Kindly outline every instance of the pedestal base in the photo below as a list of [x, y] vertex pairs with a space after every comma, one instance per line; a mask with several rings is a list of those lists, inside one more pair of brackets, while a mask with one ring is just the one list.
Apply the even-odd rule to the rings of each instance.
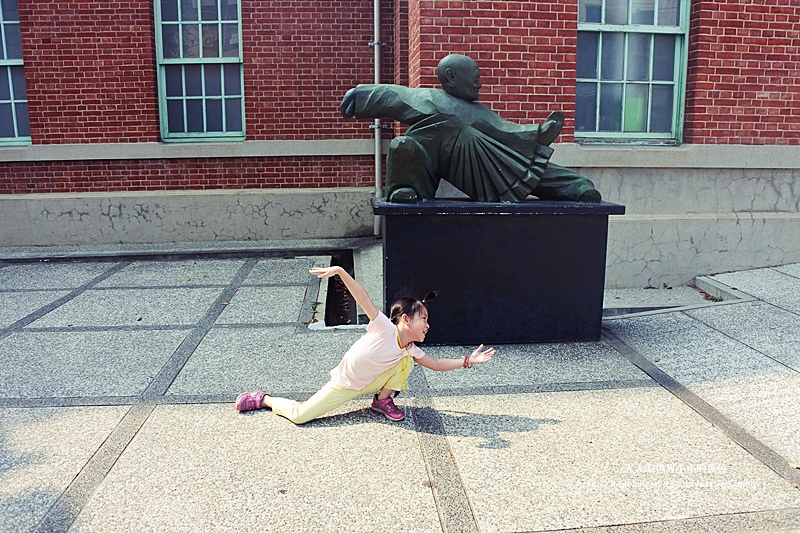
[[459, 345], [599, 340], [602, 315], [608, 220], [609, 214], [625, 214], [624, 206], [606, 202], [596, 204], [531, 200], [515, 204], [484, 203], [441, 199], [413, 204], [395, 204], [372, 199], [373, 213], [383, 216], [384, 306], [386, 313], [397, 298], [404, 296], [421, 298], [431, 290], [438, 290], [439, 296], [428, 304], [430, 328], [425, 344]]

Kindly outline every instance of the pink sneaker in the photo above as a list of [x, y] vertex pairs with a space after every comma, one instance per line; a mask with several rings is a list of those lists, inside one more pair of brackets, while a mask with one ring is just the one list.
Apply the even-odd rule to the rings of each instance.
[[393, 421], [403, 421], [405, 416], [402, 410], [395, 405], [391, 396], [390, 396], [383, 400], [378, 400], [378, 394], [374, 395], [372, 404], [370, 408], [373, 411], [382, 414], [387, 418]]
[[264, 397], [269, 395], [263, 391], [258, 391], [251, 393], [247, 392], [242, 394], [237, 398], [235, 406], [239, 412], [243, 412], [262, 408], [262, 401]]

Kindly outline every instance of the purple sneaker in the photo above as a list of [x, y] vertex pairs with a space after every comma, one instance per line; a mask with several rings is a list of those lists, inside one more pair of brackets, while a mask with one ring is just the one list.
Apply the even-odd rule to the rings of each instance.
[[390, 396], [383, 400], [378, 400], [378, 394], [374, 395], [372, 404], [370, 408], [374, 412], [382, 414], [387, 418], [393, 421], [399, 422], [404, 420], [405, 416], [402, 410], [395, 405], [391, 396]]

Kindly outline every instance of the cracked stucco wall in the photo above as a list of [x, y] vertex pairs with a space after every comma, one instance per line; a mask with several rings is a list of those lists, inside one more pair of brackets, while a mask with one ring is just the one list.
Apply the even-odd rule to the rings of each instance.
[[372, 235], [373, 217], [368, 201], [374, 190], [366, 188], [206, 191], [126, 193], [0, 195], [0, 246], [52, 245], [93, 243], [102, 244], [167, 242], [205, 242], [222, 241], [353, 237]]
[[606, 280], [607, 287], [661, 287], [664, 283], [677, 286], [691, 283], [694, 276], [800, 262], [800, 169], [723, 169], [583, 168], [581, 172], [592, 179], [607, 200], [626, 205], [626, 216], [610, 217]]

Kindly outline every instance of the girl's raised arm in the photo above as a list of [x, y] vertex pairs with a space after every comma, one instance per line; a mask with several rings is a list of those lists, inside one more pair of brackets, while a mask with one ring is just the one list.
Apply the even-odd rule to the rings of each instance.
[[340, 266], [334, 266], [326, 268], [313, 268], [309, 270], [310, 274], [316, 275], [321, 279], [338, 275], [358, 304], [362, 307], [370, 321], [371, 321], [378, 315], [379, 311], [364, 288]]

